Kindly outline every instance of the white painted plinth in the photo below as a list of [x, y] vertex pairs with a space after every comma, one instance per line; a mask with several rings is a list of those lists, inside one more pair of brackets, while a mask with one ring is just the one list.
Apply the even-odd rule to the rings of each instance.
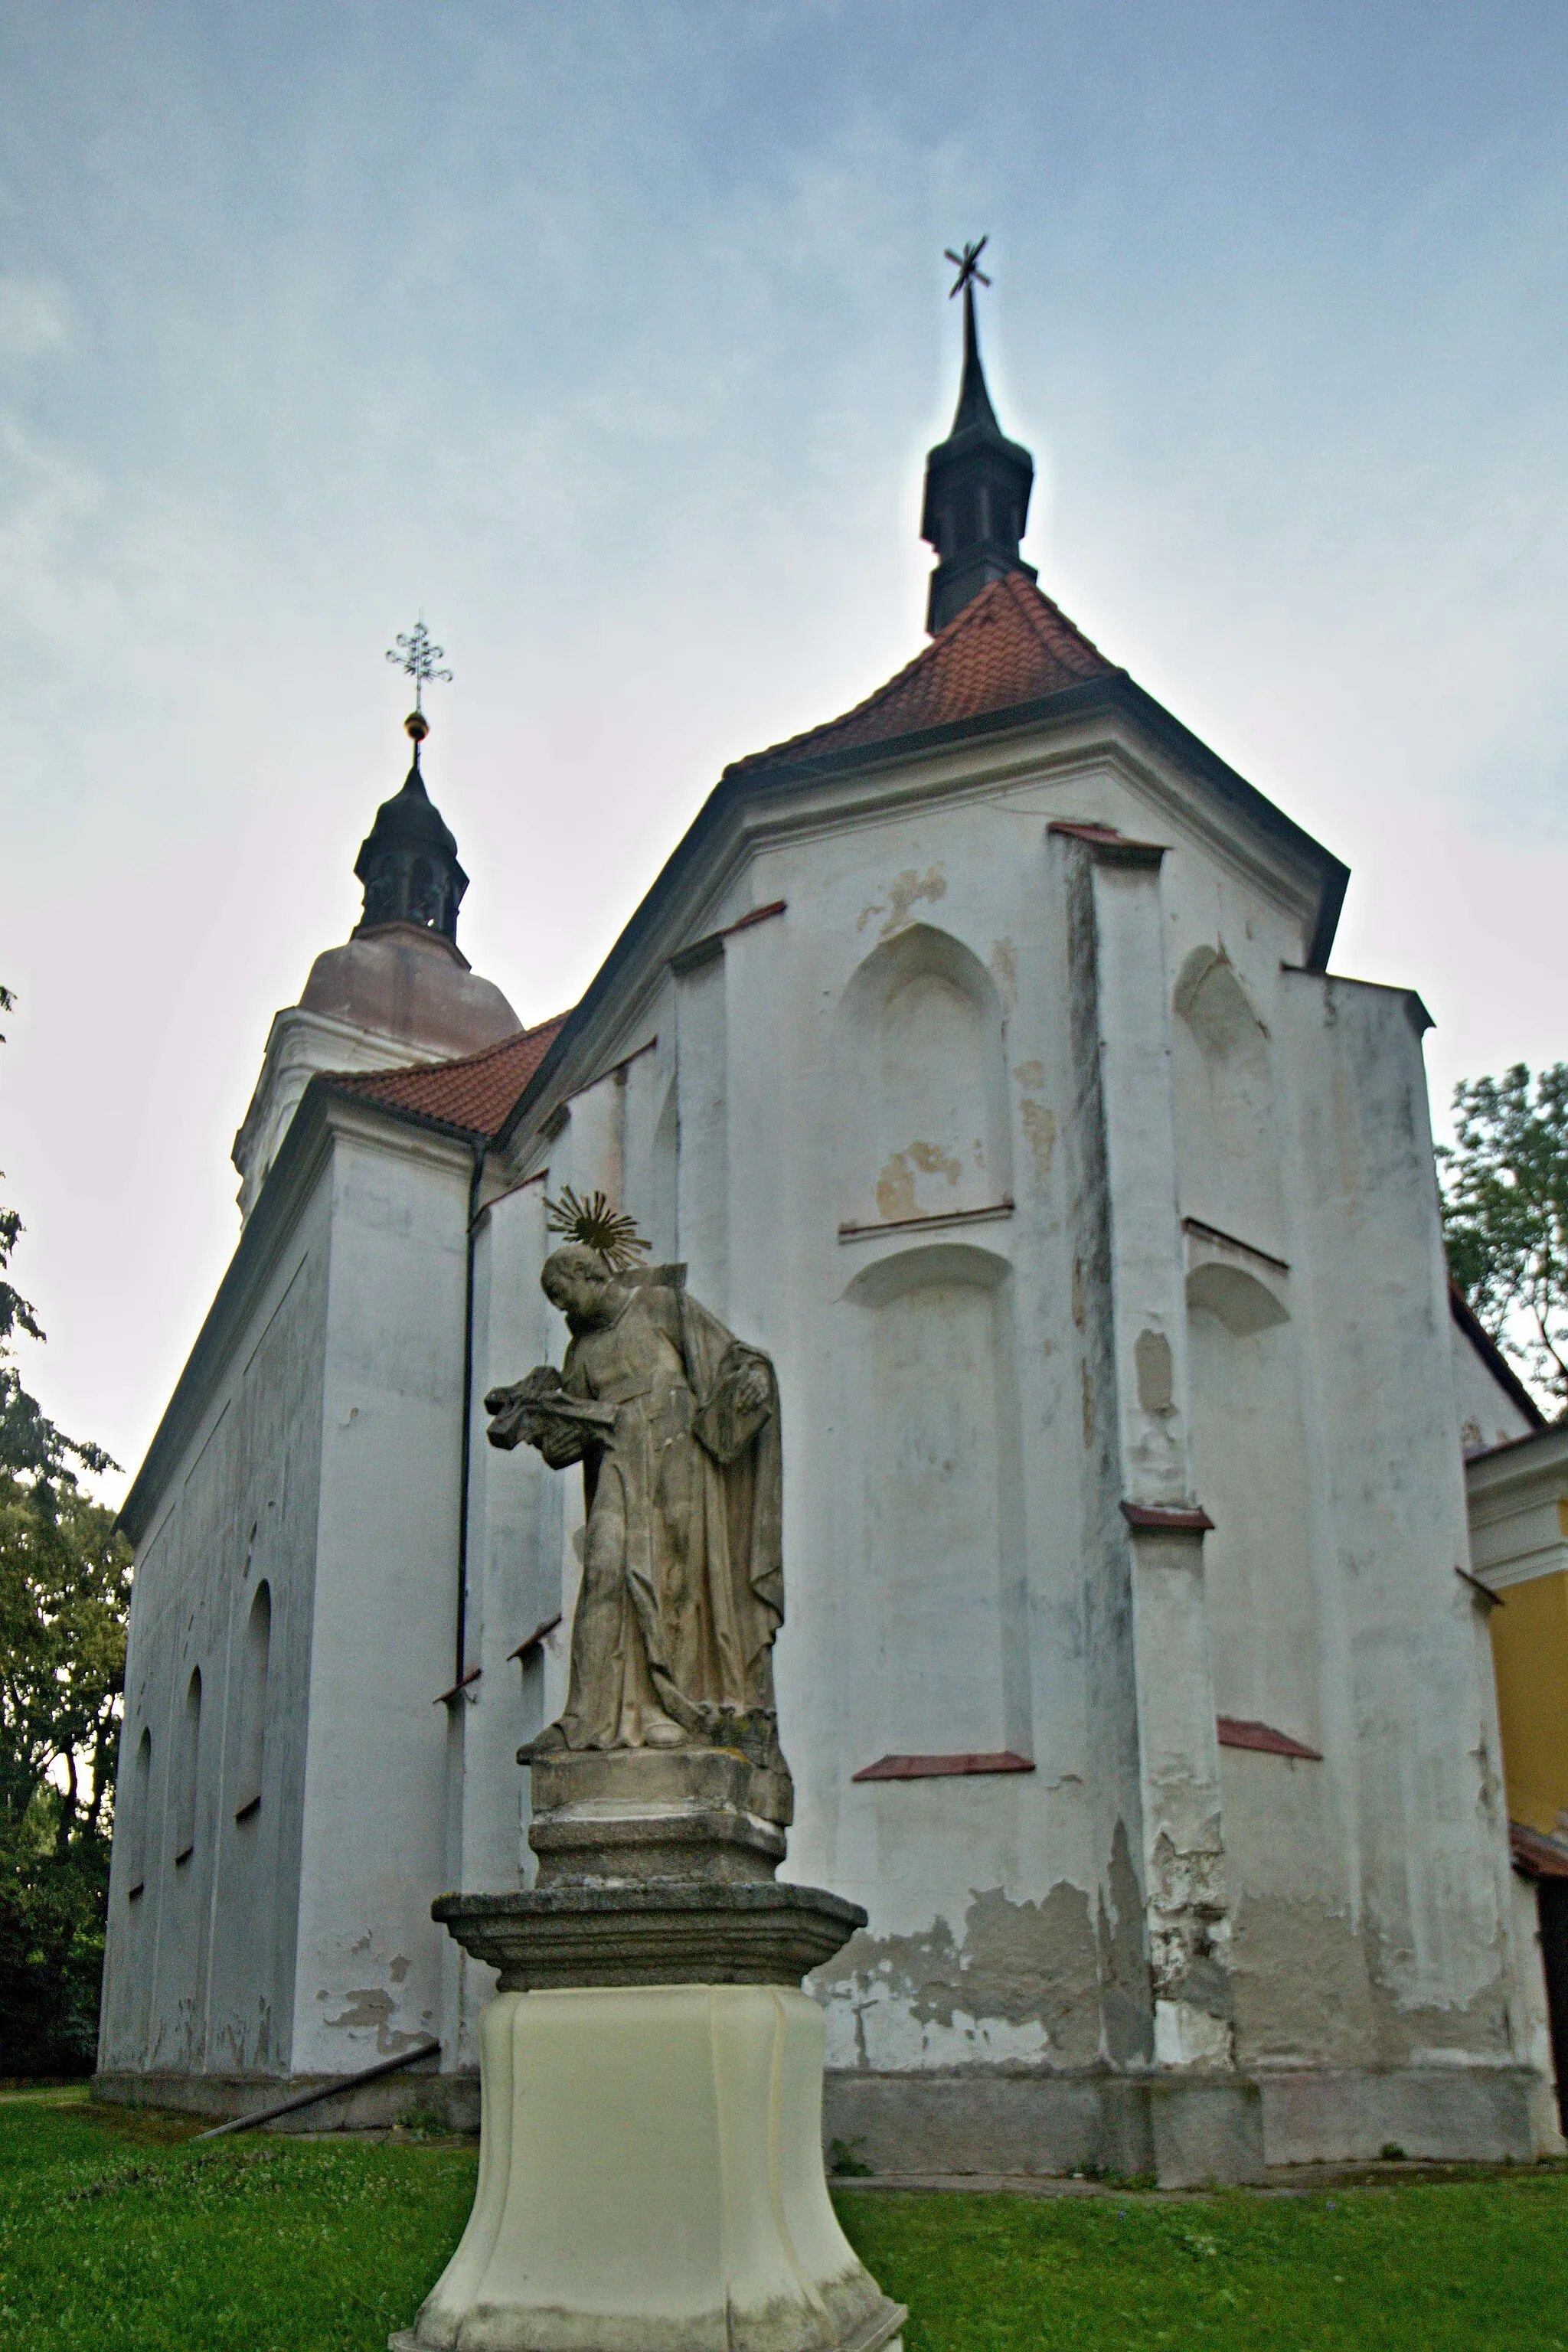
[[904, 2311], [883, 2295], [844, 2237], [827, 2195], [820, 2144], [824, 2024], [818, 2006], [797, 1990], [763, 1984], [503, 1991], [481, 2019], [481, 2154], [475, 2203], [460, 2245], [409, 2330], [391, 2337], [391, 2352], [897, 2352]]

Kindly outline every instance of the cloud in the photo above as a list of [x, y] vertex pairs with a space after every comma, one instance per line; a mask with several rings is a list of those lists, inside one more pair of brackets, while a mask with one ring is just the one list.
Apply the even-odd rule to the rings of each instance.
[[0, 363], [32, 361], [68, 348], [73, 340], [70, 309], [63, 289], [49, 280], [7, 274], [0, 276]]

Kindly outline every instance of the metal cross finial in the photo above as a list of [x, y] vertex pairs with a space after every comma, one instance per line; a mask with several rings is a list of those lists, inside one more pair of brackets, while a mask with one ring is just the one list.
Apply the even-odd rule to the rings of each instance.
[[449, 669], [438, 667], [444, 656], [444, 648], [431, 642], [422, 614], [410, 635], [396, 636], [395, 648], [387, 650], [385, 658], [413, 678], [416, 684], [416, 713], [421, 715], [423, 684], [436, 680], [450, 682], [453, 675]]
[[976, 243], [964, 243], [961, 253], [946, 248], [944, 256], [959, 272], [955, 284], [950, 289], [950, 299], [974, 281], [988, 287], [992, 281], [989, 276], [978, 268], [979, 257], [989, 242], [987, 234]]

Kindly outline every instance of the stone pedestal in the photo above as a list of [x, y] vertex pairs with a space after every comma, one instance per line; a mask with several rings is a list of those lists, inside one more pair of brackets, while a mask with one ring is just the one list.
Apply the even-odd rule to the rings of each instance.
[[479, 2191], [464, 2239], [411, 2329], [390, 2339], [398, 2352], [870, 2352], [897, 2345], [904, 2313], [881, 2294], [839, 2230], [825, 2185], [820, 2140], [824, 2023], [818, 2008], [797, 1989], [733, 1984], [501, 1992], [481, 2021], [482, 2137]]
[[698, 1878], [705, 1882], [771, 1881], [786, 1848], [785, 1833], [793, 1814], [793, 1789], [786, 1770], [763, 1769], [728, 1748], [664, 1751], [643, 1749], [531, 1757], [531, 1820], [528, 1839], [538, 1859], [538, 1885], [631, 1885], [651, 1880]]
[[537, 1888], [502, 1895], [446, 1895], [432, 1910], [468, 1951], [500, 1970], [501, 1990], [480, 2021], [481, 2156], [475, 2205], [459, 2247], [410, 2329], [390, 2338], [391, 2352], [899, 2352], [904, 2311], [882, 2294], [843, 2236], [828, 2197], [821, 2152], [824, 2020], [798, 1986], [867, 1920], [861, 1908], [824, 1891], [773, 1883], [790, 1810], [788, 1773], [731, 1750], [709, 1749], [532, 1757]]

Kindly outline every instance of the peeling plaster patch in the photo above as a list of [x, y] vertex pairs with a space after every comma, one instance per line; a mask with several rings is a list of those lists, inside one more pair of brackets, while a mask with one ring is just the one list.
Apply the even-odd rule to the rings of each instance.
[[1361, 1934], [1346, 1913], [1310, 1901], [1279, 1895], [1253, 1895], [1237, 1907], [1231, 1959], [1240, 2063], [1383, 2066], [1430, 2062], [1443, 2053], [1495, 2056], [1510, 2054], [1506, 1971], [1500, 1953], [1497, 1973], [1467, 2000], [1444, 2007], [1402, 2000], [1390, 1982], [1399, 1957], [1373, 1929]]
[[389, 1975], [394, 1984], [401, 1984], [406, 1976], [411, 1963], [406, 1956], [395, 1956], [389, 1965]]
[[1169, 1340], [1164, 1335], [1147, 1328], [1140, 1333], [1134, 1349], [1138, 1402], [1144, 1412], [1155, 1415], [1169, 1413], [1173, 1410], [1173, 1362]]
[[884, 939], [909, 923], [910, 906], [922, 899], [933, 902], [945, 896], [947, 885], [941, 867], [933, 865], [922, 878], [914, 869], [908, 869], [897, 876], [889, 887], [889, 902], [876, 902], [864, 908], [857, 919], [857, 931], [862, 930], [873, 916], [886, 914], [888, 919], [882, 924], [879, 936]]
[[1500, 1948], [1495, 1973], [1466, 2000], [1441, 2006], [1404, 2000], [1390, 1980], [1394, 1958], [1374, 1928], [1372, 1934], [1371, 1992], [1377, 2027], [1377, 2060], [1382, 2063], [1431, 2063], [1442, 2053], [1481, 2053], [1493, 2058], [1513, 2055], [1509, 2017], [1509, 1972], [1505, 1956]]
[[881, 1172], [876, 1189], [876, 1198], [883, 1217], [891, 1222], [918, 1213], [915, 1192], [915, 1172], [943, 1176], [951, 1186], [956, 1186], [963, 1172], [961, 1161], [927, 1141], [913, 1141], [903, 1150], [893, 1153]]
[[1348, 1915], [1308, 1901], [1272, 1895], [1246, 1896], [1237, 1907], [1232, 1952], [1238, 2061], [1245, 2065], [1267, 2060], [1319, 2064], [1346, 2064], [1366, 2060], [1376, 2045], [1376, 2023], [1364, 1950]]
[[1232, 2058], [1232, 2031], [1226, 2023], [1185, 2002], [1160, 2000], [1155, 2003], [1155, 2060], [1162, 2066], [1183, 2066], [1229, 2063]]
[[390, 2031], [390, 2021], [396, 2008], [393, 1997], [380, 1987], [350, 1989], [343, 1997], [351, 2005], [342, 2015], [326, 2017], [322, 2021], [327, 2027], [347, 2030], [375, 2029], [377, 2054], [394, 2055], [410, 2045], [417, 2037], [412, 2033]]
[[1181, 2003], [1228, 2021], [1234, 2015], [1235, 1999], [1227, 1964], [1229, 1927], [1222, 1884], [1223, 1854], [1216, 1822], [1206, 1824], [1211, 1844], [1177, 1847], [1168, 1830], [1161, 1829], [1152, 1858], [1150, 1972], [1156, 2000]]
[[972, 1895], [961, 1947], [942, 1917], [919, 1935], [879, 1937], [863, 1931], [815, 1982], [820, 1999], [854, 2019], [855, 2053], [848, 2063], [877, 2071], [924, 2065], [1047, 2059], [1056, 2064], [1089, 2063], [1100, 2054], [1100, 2004], [1096, 1948], [1088, 1895], [1063, 1880], [1040, 1903], [1012, 1903], [999, 1888]]
[[1085, 1328], [1087, 1318], [1087, 1292], [1084, 1269], [1081, 1258], [1075, 1255], [1072, 1276], [1072, 1317], [1075, 1327], [1081, 1332]]
[[1017, 992], [1016, 955], [1012, 940], [1005, 938], [993, 943], [989, 961], [989, 966], [1002, 1001], [1005, 1015], [1010, 1015], [1016, 1007]]

